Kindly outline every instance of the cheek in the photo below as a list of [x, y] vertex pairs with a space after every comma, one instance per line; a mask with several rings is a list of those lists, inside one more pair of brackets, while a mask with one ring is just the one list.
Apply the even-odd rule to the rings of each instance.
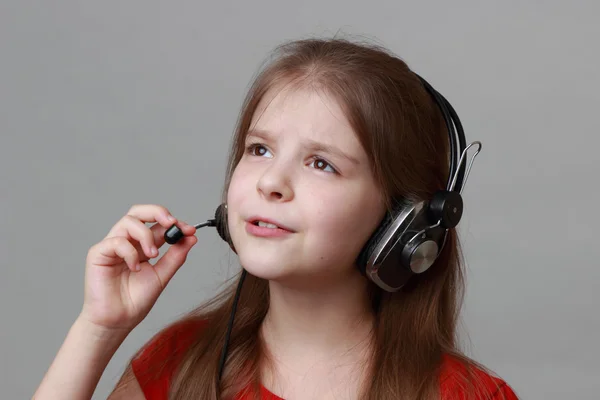
[[235, 241], [237, 234], [236, 230], [237, 226], [235, 222], [239, 220], [239, 210], [243, 207], [243, 202], [247, 199], [251, 189], [248, 177], [244, 174], [242, 169], [236, 168], [232, 175], [227, 194], [226, 199], [228, 211], [228, 226], [232, 239]]
[[232, 175], [228, 190], [227, 197], [228, 208], [233, 209], [237, 209], [240, 203], [249, 192], [252, 185], [248, 175], [244, 168], [240, 168], [238, 164], [238, 166], [234, 171]]
[[349, 233], [353, 231], [360, 222], [359, 220], [360, 216], [356, 209], [357, 209], [356, 205], [350, 202], [340, 203], [334, 203], [329, 206], [320, 208], [314, 216], [314, 225], [318, 231], [324, 234], [334, 234]]
[[342, 197], [338, 196], [317, 196], [318, 202], [313, 202], [311, 221], [311, 229], [314, 233], [313, 237], [318, 240], [321, 246], [329, 246], [333, 249], [341, 249], [352, 250], [352, 254], [358, 252], [368, 239], [383, 216], [384, 208], [377, 196], [366, 193], [362, 190], [350, 191], [346, 190], [337, 192], [346, 194]]
[[311, 232], [306, 238], [307, 239], [306, 248], [310, 250], [310, 258], [314, 261], [313, 265], [318, 268], [336, 266], [336, 268], [346, 268], [353, 264], [369, 236], [363, 222], [358, 214], [350, 204], [346, 203], [343, 207], [337, 207], [321, 214], [319, 219], [312, 221]]

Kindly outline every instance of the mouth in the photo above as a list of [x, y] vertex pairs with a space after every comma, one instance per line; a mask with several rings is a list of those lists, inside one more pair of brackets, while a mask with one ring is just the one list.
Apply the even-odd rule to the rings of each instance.
[[248, 218], [247, 222], [255, 226], [272, 229], [278, 229], [287, 231], [294, 232], [294, 230], [286, 226], [285, 226], [278, 222], [273, 220], [261, 217], [253, 217], [249, 219]]

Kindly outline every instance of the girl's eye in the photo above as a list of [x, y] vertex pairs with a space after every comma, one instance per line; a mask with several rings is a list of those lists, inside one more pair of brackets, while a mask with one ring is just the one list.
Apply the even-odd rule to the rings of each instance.
[[[246, 147], [246, 152], [252, 156], [262, 157], [266, 156], [270, 158], [273, 156], [266, 147], [258, 143], [252, 143]], [[315, 158], [309, 165], [319, 170], [326, 172], [337, 174], [337, 170], [331, 166], [328, 162], [320, 158]]]
[[250, 155], [257, 156], [265, 156], [269, 151], [263, 145], [256, 143], [252, 144], [251, 144], [247, 147], [247, 151]]
[[326, 161], [322, 159], [317, 158], [311, 163], [316, 169], [332, 173], [337, 173], [337, 171]]

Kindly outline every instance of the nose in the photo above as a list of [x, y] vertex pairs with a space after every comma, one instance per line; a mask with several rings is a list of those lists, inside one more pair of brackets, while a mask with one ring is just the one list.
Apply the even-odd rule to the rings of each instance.
[[279, 165], [271, 165], [271, 167], [266, 169], [257, 182], [257, 190], [266, 200], [283, 202], [292, 200], [294, 196], [289, 175], [285, 172], [285, 168]]

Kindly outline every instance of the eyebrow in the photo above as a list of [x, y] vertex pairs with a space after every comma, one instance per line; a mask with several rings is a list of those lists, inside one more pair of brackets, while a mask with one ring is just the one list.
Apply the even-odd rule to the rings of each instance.
[[[334, 146], [323, 143], [310, 139], [305, 141], [308, 148], [314, 151], [329, 153], [345, 159], [357, 165], [361, 164], [356, 158], [346, 153]], [[253, 136], [267, 140], [271, 140], [272, 138], [271, 134], [264, 130], [251, 129], [253, 130], [249, 130], [246, 137]]]

